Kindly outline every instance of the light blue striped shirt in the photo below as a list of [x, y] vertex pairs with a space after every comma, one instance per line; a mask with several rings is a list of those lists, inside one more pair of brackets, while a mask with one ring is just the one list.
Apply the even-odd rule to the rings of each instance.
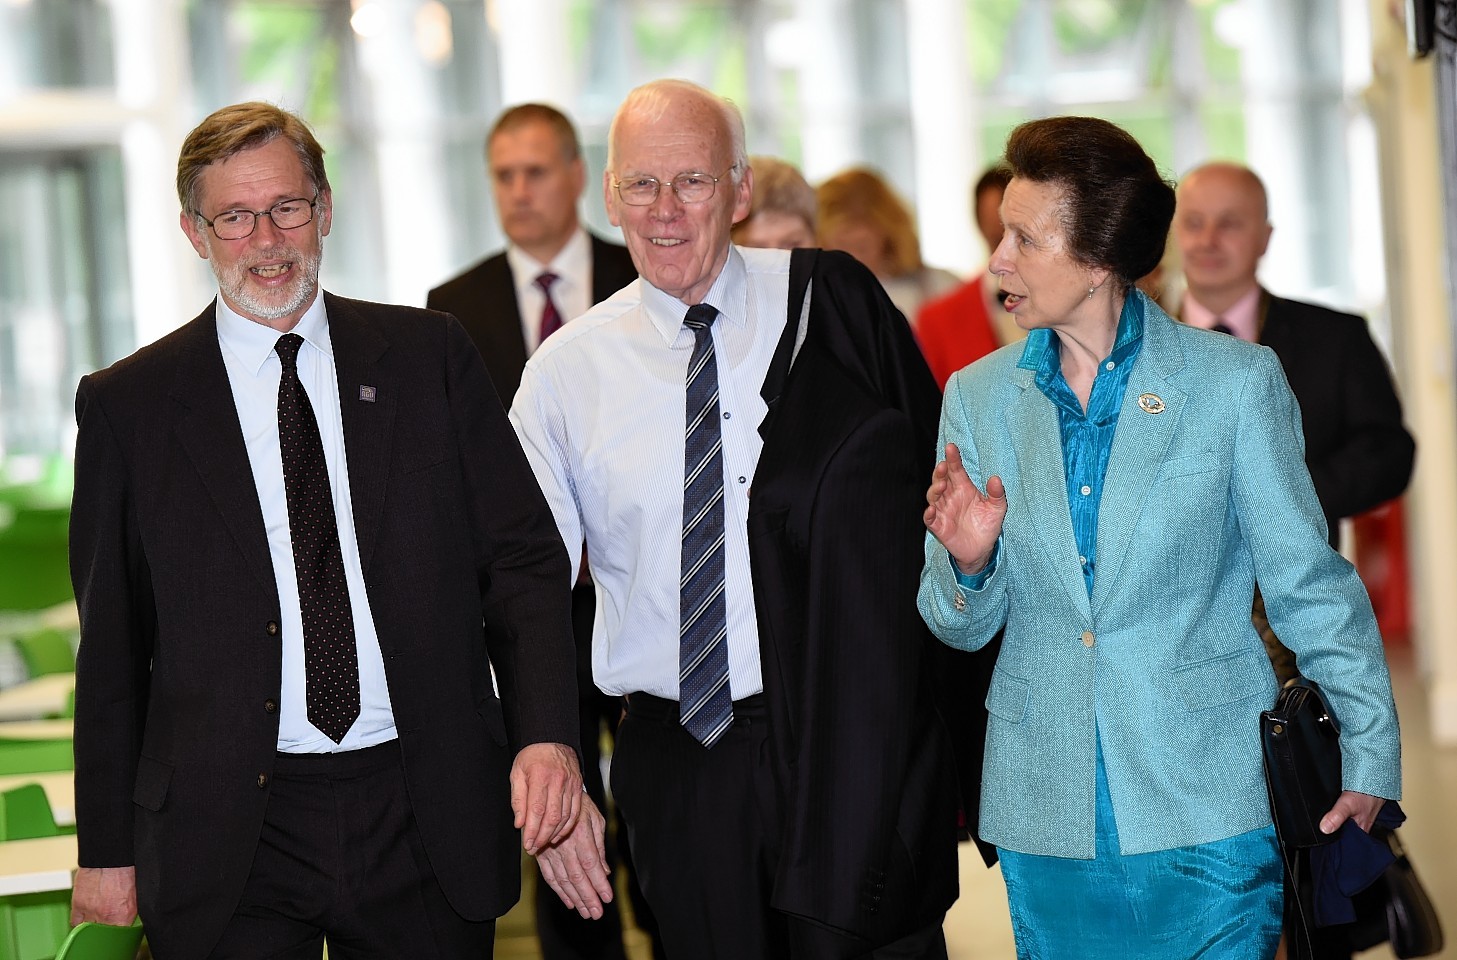
[[274, 348], [280, 332], [234, 313], [220, 296], [215, 303], [220, 344], [263, 516], [280, 605], [282, 680], [278, 750], [285, 752], [316, 753], [358, 749], [394, 739], [396, 732], [379, 643], [367, 596], [354, 523], [336, 371], [323, 297], [320, 293], [292, 331], [305, 339], [297, 360], [299, 376], [314, 410], [324, 449], [355, 629], [361, 691], [361, 715], [338, 745], [307, 721], [301, 610], [288, 519], [277, 417], [277, 397], [282, 368]]
[[[575, 565], [584, 538], [597, 597], [592, 670], [597, 687], [610, 694], [641, 692], [678, 700], [679, 596], [685, 429], [685, 375], [695, 338], [682, 324], [688, 306], [640, 279], [563, 328], [528, 361], [510, 415]], [[762, 692], [757, 626], [748, 555], [747, 525], [750, 485], [763, 444], [757, 429], [767, 409], [759, 393], [786, 317], [789, 257], [787, 251], [731, 248], [726, 264], [703, 300], [720, 310], [712, 330], [719, 381], [725, 489], [726, 589], [730, 683], [734, 699]]]

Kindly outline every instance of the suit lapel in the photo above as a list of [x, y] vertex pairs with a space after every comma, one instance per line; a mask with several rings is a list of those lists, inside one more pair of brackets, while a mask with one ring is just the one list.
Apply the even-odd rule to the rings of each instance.
[[[1130, 374], [1121, 409], [1103, 487], [1103, 497], [1099, 507], [1097, 535], [1097, 573], [1094, 580], [1092, 608], [1096, 613], [1106, 601], [1130, 548], [1136, 524], [1177, 429], [1188, 397], [1169, 379], [1183, 367], [1183, 356], [1175, 336], [1173, 322], [1156, 309], [1147, 309], [1143, 346]], [[1152, 397], [1163, 403], [1159, 413], [1148, 412], [1158, 408]], [[1139, 401], [1146, 395], [1152, 395], [1144, 404]]]
[[181, 409], [175, 428], [179, 442], [192, 463], [252, 572], [271, 592], [277, 587], [267, 540], [266, 529], [238, 414], [219, 344], [213, 305], [184, 329], [177, 372], [170, 393]]
[[1018, 368], [1010, 378], [1021, 387], [1020, 397], [1010, 405], [1007, 414], [1011, 436], [1027, 438], [1032, 442], [1012, 445], [1017, 457], [1018, 480], [1022, 488], [1021, 503], [1025, 504], [1029, 515], [1026, 519], [1039, 535], [1051, 565], [1061, 573], [1059, 579], [1074, 604], [1087, 616], [1091, 617], [1087, 592], [1080, 567], [1067, 497], [1060, 428], [1055, 407], [1035, 385], [1033, 372]]
[[362, 568], [368, 573], [386, 493], [399, 381], [378, 362], [390, 345], [355, 302], [324, 294], [334, 355], [355, 528]]

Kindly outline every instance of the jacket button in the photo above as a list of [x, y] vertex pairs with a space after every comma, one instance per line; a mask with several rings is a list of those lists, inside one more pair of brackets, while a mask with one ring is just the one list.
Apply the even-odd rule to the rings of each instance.
[[1095, 637], [1092, 631], [1086, 630], [1081, 634], [1081, 639], [1084, 646], [1091, 649], [1095, 644]]
[[279, 626], [277, 621], [271, 620], [265, 625], [265, 630], [268, 636], [277, 636], [279, 632]]
[[265, 700], [264, 708], [266, 712], [270, 714], [275, 713], [277, 709], [277, 705], [276, 701], [272, 699]]
[[268, 780], [268, 776], [264, 773], [260, 773], [257, 778], [257, 785], [260, 789], [266, 787]]

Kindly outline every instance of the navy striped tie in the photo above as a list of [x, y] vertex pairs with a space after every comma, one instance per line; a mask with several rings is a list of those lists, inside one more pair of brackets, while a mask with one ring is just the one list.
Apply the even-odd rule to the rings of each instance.
[[718, 380], [711, 329], [718, 310], [704, 303], [691, 306], [683, 323], [695, 333], [695, 344], [686, 375], [685, 469], [680, 594], [680, 720], [689, 733], [706, 746], [710, 746], [725, 733], [733, 721], [726, 638], [724, 493]]

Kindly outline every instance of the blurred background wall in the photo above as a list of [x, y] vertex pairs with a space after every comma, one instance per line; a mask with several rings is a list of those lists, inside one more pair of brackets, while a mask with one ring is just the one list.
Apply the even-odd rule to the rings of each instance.
[[[170, 331], [197, 313], [215, 290], [211, 275], [180, 234], [173, 178], [180, 140], [209, 111], [240, 99], [267, 99], [303, 114], [324, 143], [336, 202], [323, 283], [346, 296], [422, 304], [426, 290], [502, 243], [483, 170], [483, 133], [502, 106], [538, 99], [563, 107], [580, 125], [591, 178], [600, 176], [610, 115], [630, 87], [659, 76], [686, 76], [736, 100], [747, 116], [750, 152], [777, 154], [800, 165], [812, 183], [855, 163], [881, 169], [916, 208], [925, 260], [964, 275], [983, 269], [986, 253], [971, 224], [969, 186], [1020, 120], [1058, 113], [1096, 114], [1124, 125], [1148, 147], [1171, 179], [1210, 157], [1250, 163], [1269, 185], [1275, 234], [1261, 277], [1273, 291], [1364, 313], [1391, 358], [1418, 446], [1418, 471], [1407, 500], [1414, 638], [1439, 742], [1457, 741], [1457, 423], [1448, 240], [1457, 181], [1452, 38], [1438, 35], [1435, 57], [1410, 56], [1401, 0], [303, 0], [0, 0], [0, 459], [10, 473], [68, 461], [75, 430], [70, 407], [77, 378]], [[587, 190], [586, 219], [609, 234], [599, 189]], [[1456, 29], [1452, 0], [1439, 0], [1438, 33]]]

